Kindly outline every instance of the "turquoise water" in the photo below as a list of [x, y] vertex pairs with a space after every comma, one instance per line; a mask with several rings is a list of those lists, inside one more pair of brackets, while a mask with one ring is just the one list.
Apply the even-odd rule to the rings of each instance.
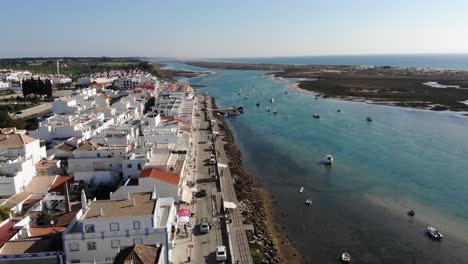
[[[253, 71], [229, 71], [217, 70], [216, 73], [188, 80], [191, 84], [202, 84], [207, 86], [198, 90], [214, 97], [218, 106], [243, 105], [246, 110], [244, 114], [229, 120], [247, 167], [262, 180], [265, 187], [272, 192], [280, 208], [281, 221], [286, 231], [296, 242], [307, 263], [336, 263], [336, 255], [344, 250], [352, 251], [357, 263], [468, 263], [462, 259], [468, 257], [468, 246], [463, 239], [448, 236], [441, 244], [424, 237], [424, 224], [439, 224], [440, 229], [452, 233], [464, 233], [459, 228], [468, 226], [468, 139], [468, 118], [456, 114], [407, 109], [325, 99], [299, 93], [288, 88], [287, 83], [277, 81], [263, 72]], [[390, 209], [377, 206], [368, 200], [368, 196], [393, 200], [396, 207], [419, 206], [425, 209], [418, 221], [408, 220], [403, 211], [396, 213]], [[331, 169], [325, 168], [321, 162], [326, 154], [333, 154], [336, 162]], [[302, 204], [306, 198], [313, 198], [313, 206], [306, 208]], [[198, 68], [172, 63], [173, 67], [194, 70]], [[278, 110], [278, 115], [266, 112], [266, 107]], [[366, 122], [367, 115], [373, 116], [374, 122]], [[320, 113], [321, 119], [312, 119], [314, 113]], [[298, 194], [299, 186], [304, 186], [304, 193]], [[238, 89], [242, 89], [242, 96], [237, 95]], [[274, 103], [267, 102], [270, 97], [274, 98]], [[248, 100], [242, 99], [249, 91]], [[256, 107], [258, 101], [262, 106]]]

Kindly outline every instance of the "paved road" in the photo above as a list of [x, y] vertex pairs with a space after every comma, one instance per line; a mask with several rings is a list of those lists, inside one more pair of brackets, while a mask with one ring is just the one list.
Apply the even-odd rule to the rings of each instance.
[[[241, 215], [239, 210], [235, 210], [226, 216], [222, 210], [222, 205], [223, 201], [229, 201], [238, 204], [234, 188], [234, 182], [228, 168], [224, 168], [219, 171], [217, 166], [208, 165], [211, 154], [215, 154], [218, 163], [229, 164], [224, 149], [221, 135], [214, 137], [215, 141], [213, 146], [213, 135], [212, 131], [220, 131], [216, 122], [211, 129], [210, 122], [214, 118], [210, 110], [206, 113], [200, 111], [200, 115], [195, 117], [192, 124], [196, 128], [193, 139], [196, 161], [196, 186], [198, 190], [206, 190], [207, 196], [202, 198], [198, 198], [194, 204], [188, 207], [196, 215], [192, 218], [193, 228], [193, 236], [189, 238], [176, 240], [176, 245], [173, 251], [172, 263], [187, 263], [189, 255], [192, 263], [217, 263], [215, 253], [216, 246], [223, 245], [227, 247], [229, 258], [225, 263], [237, 263], [248, 264], [253, 263]], [[207, 234], [200, 234], [199, 229], [199, 223], [202, 218], [207, 218], [212, 225], [211, 231]], [[201, 107], [202, 97], [197, 97], [196, 110]], [[212, 178], [213, 173], [218, 176], [218, 181], [214, 181]], [[212, 108], [208, 99], [208, 108]]]
[[[221, 208], [221, 193], [219, 187], [216, 182], [212, 180], [210, 174], [214, 169], [208, 163], [210, 156], [214, 152], [209, 148], [212, 146], [211, 137], [211, 133], [208, 129], [208, 123], [205, 118], [203, 112], [199, 116], [195, 116], [192, 123], [194, 130], [194, 136], [192, 140], [194, 152], [192, 152], [196, 158], [195, 164], [196, 188], [199, 190], [206, 190], [208, 196], [196, 199], [193, 205], [183, 207], [188, 208], [195, 214], [191, 220], [193, 231], [193, 235], [188, 238], [180, 239], [176, 240], [176, 245], [173, 254], [173, 263], [187, 263], [189, 255], [192, 263], [217, 263], [215, 253], [216, 246], [227, 244], [227, 240], [222, 234], [222, 230], [219, 215]], [[201, 234], [199, 231], [199, 225], [202, 218], [206, 218], [211, 225], [211, 229], [208, 234]], [[197, 97], [195, 109], [199, 109], [200, 105]]]
[[37, 114], [50, 111], [52, 108], [52, 103], [42, 103], [40, 105], [22, 110], [22, 114], [19, 114], [15, 115], [17, 119], [18, 118], [22, 118]]

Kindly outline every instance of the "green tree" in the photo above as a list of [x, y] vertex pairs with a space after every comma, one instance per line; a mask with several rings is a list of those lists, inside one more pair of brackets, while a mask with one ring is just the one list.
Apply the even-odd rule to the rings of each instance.
[[10, 213], [10, 209], [7, 207], [3, 205], [0, 205], [0, 221], [2, 221], [8, 218], [9, 218]]
[[49, 212], [45, 211], [44, 211], [40, 213], [39, 213], [36, 220], [37, 224], [37, 225], [42, 226], [46, 226], [50, 225], [52, 220], [54, 220], [54, 218]]

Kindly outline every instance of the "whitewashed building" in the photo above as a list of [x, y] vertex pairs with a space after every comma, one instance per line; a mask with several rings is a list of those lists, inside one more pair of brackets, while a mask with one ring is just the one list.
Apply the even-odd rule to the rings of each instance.
[[76, 181], [82, 180], [93, 185], [102, 183], [107, 184], [114, 183], [120, 179], [120, 175], [123, 171], [123, 167], [122, 162], [127, 159], [132, 149], [132, 145], [115, 145], [99, 144], [91, 140], [80, 146], [80, 147], [73, 151], [73, 158], [68, 158], [68, 173], [74, 176]]
[[82, 191], [82, 208], [71, 223], [63, 233], [63, 245], [67, 260], [72, 263], [112, 262], [121, 249], [137, 244], [144, 245], [157, 245], [163, 247], [162, 254], [166, 263], [170, 263], [170, 256], [174, 243], [173, 239], [177, 224], [176, 209], [173, 198], [158, 198], [156, 192], [127, 194], [124, 199], [93, 201], [87, 202], [86, 195]]
[[9, 196], [24, 191], [26, 187], [36, 174], [35, 164], [47, 157], [46, 156], [46, 150], [45, 146], [41, 146], [40, 141], [26, 135], [20, 134], [0, 134], [0, 196]]

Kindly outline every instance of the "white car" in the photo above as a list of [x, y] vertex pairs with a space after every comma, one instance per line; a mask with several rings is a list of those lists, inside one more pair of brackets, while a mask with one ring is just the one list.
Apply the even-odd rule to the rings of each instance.
[[227, 260], [227, 256], [226, 247], [224, 246], [218, 246], [216, 249], [216, 260], [219, 261], [225, 261]]
[[211, 158], [209, 164], [211, 165], [215, 165], [216, 164], [216, 160], [213, 158]]

